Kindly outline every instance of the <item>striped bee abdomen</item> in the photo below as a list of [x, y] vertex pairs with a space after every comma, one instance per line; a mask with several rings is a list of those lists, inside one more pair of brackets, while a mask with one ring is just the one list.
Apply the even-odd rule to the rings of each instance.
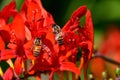
[[34, 46], [33, 49], [33, 53], [35, 57], [37, 57], [41, 51], [41, 46]]
[[60, 26], [56, 25], [58, 24], [53, 24], [52, 28], [53, 32], [55, 35], [55, 40], [59, 43], [57, 44], [62, 45], [63, 43], [63, 39], [62, 32]]
[[59, 45], [62, 45], [63, 43], [63, 36], [61, 34], [57, 34], [55, 37]]
[[39, 37], [35, 38], [33, 48], [33, 54], [36, 58], [38, 56], [41, 51], [42, 46], [41, 48], [42, 44], [41, 38], [37, 38]]

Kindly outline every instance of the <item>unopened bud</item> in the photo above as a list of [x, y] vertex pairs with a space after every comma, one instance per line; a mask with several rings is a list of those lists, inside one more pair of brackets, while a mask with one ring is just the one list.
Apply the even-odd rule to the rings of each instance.
[[107, 80], [107, 74], [105, 70], [103, 73], [102, 71], [102, 74], [103, 80]]
[[89, 80], [94, 80], [94, 78], [92, 74], [89, 74]]
[[116, 68], [116, 76], [120, 76], [120, 68]]

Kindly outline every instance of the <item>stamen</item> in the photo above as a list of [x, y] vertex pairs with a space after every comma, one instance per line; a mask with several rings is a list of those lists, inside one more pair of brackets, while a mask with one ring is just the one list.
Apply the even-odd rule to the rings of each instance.
[[37, 12], [38, 14], [38, 9], [36, 9], [32, 11], [33, 15], [32, 20], [32, 22], [35, 22], [36, 14]]
[[14, 67], [13, 63], [11, 59], [8, 59], [7, 62], [12, 69], [14, 69]]
[[33, 59], [32, 62], [33, 66], [35, 63], [35, 61]]
[[3, 72], [0, 66], [0, 76], [3, 76]]
[[12, 30], [11, 35], [10, 43], [15, 44], [16, 44], [17, 40], [16, 41], [16, 36], [14, 30], [13, 32]]

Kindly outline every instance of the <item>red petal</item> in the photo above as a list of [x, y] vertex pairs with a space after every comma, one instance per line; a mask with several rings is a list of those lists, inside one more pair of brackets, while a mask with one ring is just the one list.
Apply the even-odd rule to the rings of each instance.
[[16, 49], [17, 47], [17, 45], [16, 44], [12, 44], [10, 43], [6, 46], [11, 49]]
[[93, 25], [92, 18], [90, 10], [87, 10], [86, 17], [86, 23], [85, 27], [87, 36], [92, 43], [94, 40], [94, 32]]
[[86, 17], [86, 21], [85, 30], [86, 34], [85, 32], [87, 38], [86, 39], [88, 38], [89, 39], [88, 44], [88, 48], [90, 51], [90, 53], [88, 57], [90, 59], [92, 55], [93, 51], [94, 39], [94, 32], [93, 25], [92, 18], [90, 10], [87, 10]]
[[46, 39], [50, 40], [52, 44], [55, 44], [55, 40], [53, 32], [49, 31], [48, 31], [46, 35]]
[[21, 7], [20, 13], [21, 12], [23, 14], [25, 14], [27, 11], [27, 4], [30, 3], [26, 1], [28, 0], [24, 0], [27, 2], [24, 2], [22, 6]]
[[[4, 25], [0, 27], [0, 30], [4, 30], [10, 32], [10, 27], [8, 25], [4, 24]], [[1, 25], [1, 21], [0, 23]]]
[[34, 60], [35, 58], [32, 52], [28, 50], [25, 50], [25, 54], [26, 52], [27, 59]]
[[[43, 41], [42, 41], [45, 46], [47, 46], [47, 48], [49, 48], [51, 53], [54, 53], [55, 52], [53, 46], [52, 42], [48, 39], [43, 39]], [[46, 49], [46, 51], [47, 51], [47, 50]]]
[[4, 19], [1, 19], [0, 17], [0, 28], [6, 24]]
[[21, 74], [22, 70], [22, 58], [21, 57], [17, 57], [15, 61], [14, 67], [15, 69], [16, 74], [19, 75]]
[[26, 49], [31, 49], [33, 45], [33, 40], [28, 40], [24, 45], [23, 47]]
[[[88, 58], [89, 59], [90, 59], [93, 52], [94, 38], [94, 33], [92, 19], [91, 14], [89, 10], [88, 10], [86, 14], [86, 22], [84, 27], [83, 25], [82, 29], [81, 27], [79, 32], [80, 38], [80, 44], [82, 44], [82, 46], [81, 46], [84, 53], [84, 55], [85, 53]], [[85, 44], [84, 45], [84, 43], [85, 43]]]
[[42, 18], [44, 19], [44, 21], [43, 26], [47, 26], [51, 27], [52, 24], [55, 23], [53, 18], [51, 14], [49, 13], [44, 9], [40, 0], [33, 0], [29, 3], [27, 11], [27, 17], [29, 22], [33, 22], [31, 21], [35, 20], [35, 22]]
[[5, 44], [0, 36], [0, 50], [4, 49], [5, 48]]
[[35, 63], [33, 67], [32, 66], [29, 72], [33, 72], [36, 71], [34, 72], [41, 71], [47, 71], [51, 70], [51, 66], [52, 67], [48, 62], [47, 60], [42, 57], [42, 55], [39, 55], [39, 59], [38, 57], [35, 61]]
[[8, 42], [10, 41], [10, 35], [8, 31], [4, 30], [0, 30], [0, 36], [2, 37], [3, 41]]
[[10, 16], [15, 16], [17, 13], [16, 9], [15, 11], [16, 5], [15, 1], [13, 1], [8, 4], [8, 5], [3, 8], [2, 12], [0, 12], [0, 17], [4, 19], [5, 19], [6, 22], [8, 20]]
[[15, 34], [18, 40], [19, 39], [22, 41], [26, 40], [25, 39], [25, 30], [24, 21], [21, 15], [17, 14], [19, 15], [16, 15], [10, 27], [11, 27], [12, 30]]
[[72, 20], [76, 20], [74, 19], [79, 18], [83, 16], [84, 14], [85, 16], [86, 10], [87, 10], [85, 5], [80, 7], [75, 11], [74, 12], [71, 17]]
[[54, 23], [55, 23], [53, 18], [51, 14], [46, 11], [42, 5], [41, 0], [34, 0], [39, 6], [39, 7], [41, 11], [41, 13], [44, 19], [45, 19], [43, 27], [44, 26], [49, 26], [49, 27]]
[[64, 70], [73, 72], [79, 75], [80, 73], [79, 69], [78, 69], [74, 63], [68, 62], [62, 62], [60, 65], [60, 70], [63, 71], [64, 71]]
[[26, 36], [27, 40], [31, 40], [32, 38], [32, 36], [30, 31], [26, 26], [25, 29], [25, 38]]
[[79, 19], [84, 15], [85, 15], [87, 8], [86, 10], [86, 6], [82, 6], [78, 8], [72, 15], [70, 19], [64, 26], [62, 29], [63, 31], [70, 30], [68, 29], [72, 26], [73, 28], [75, 25], [79, 25]]
[[24, 43], [24, 48], [26, 55], [28, 59], [35, 59], [35, 57], [34, 57], [32, 52], [33, 40], [29, 40], [25, 45]]
[[51, 25], [55, 23], [55, 22], [51, 14], [47, 12], [46, 12], [44, 24], [43, 26], [51, 27]]
[[13, 72], [12, 68], [9, 67], [4, 74], [3, 77], [4, 80], [12, 80], [13, 76]]
[[[10, 28], [7, 24], [6, 26], [4, 22], [2, 22], [4, 23], [0, 22], [0, 27], [1, 25], [0, 30], [0, 35], [5, 42], [9, 42], [10, 40]], [[1, 20], [1, 19], [0, 18], [0, 20]]]
[[15, 50], [2, 50], [1, 52], [1, 56], [0, 60], [4, 60], [14, 58], [16, 57], [15, 52]]
[[28, 4], [27, 13], [27, 18], [28, 22], [33, 22], [33, 20], [37, 21], [38, 20], [42, 17], [41, 10], [37, 3], [36, 3], [33, 1], [32, 1]]

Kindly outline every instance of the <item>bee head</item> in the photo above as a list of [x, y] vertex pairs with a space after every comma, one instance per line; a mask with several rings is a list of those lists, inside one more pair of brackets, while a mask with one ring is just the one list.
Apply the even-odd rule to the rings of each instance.
[[34, 44], [39, 46], [40, 45], [42, 44], [41, 38], [37, 37], [36, 39], [35, 37]]
[[59, 34], [57, 33], [61, 32], [61, 30], [60, 26], [56, 25], [58, 24], [53, 24], [52, 26], [52, 30], [54, 34]]

